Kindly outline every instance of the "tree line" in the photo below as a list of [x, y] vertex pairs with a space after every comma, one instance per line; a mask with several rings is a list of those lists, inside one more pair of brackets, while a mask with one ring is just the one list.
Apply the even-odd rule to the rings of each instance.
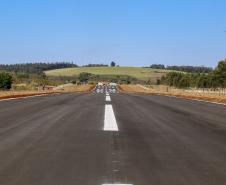
[[151, 67], [149, 68], [158, 69], [172, 70], [179, 71], [193, 73], [209, 73], [213, 71], [213, 68], [209, 67], [201, 66], [175, 66], [177, 65], [171, 66], [166, 66], [162, 64], [153, 64], [149, 66]]
[[58, 62], [54, 63], [32, 63], [14, 64], [0, 64], [0, 71], [4, 71], [16, 73], [36, 74], [42, 74], [43, 72], [43, 71], [56, 69], [67, 68], [74, 67], [78, 67], [77, 65], [72, 63], [66, 62]]
[[[0, 90], [4, 90], [11, 89], [11, 87], [13, 83], [17, 84], [22, 83], [31, 84], [35, 84], [44, 88], [45, 85], [51, 85], [60, 84], [64, 82], [74, 82], [72, 83], [81, 82], [87, 82], [88, 80], [97, 81], [103, 79], [109, 80], [114, 79], [118, 80], [119, 81], [128, 81], [131, 79], [130, 78], [126, 76], [121, 77], [121, 76], [117, 77], [117, 78], [106, 75], [106, 76], [93, 75], [89, 74], [82, 74], [78, 76], [80, 77], [47, 77], [44, 72], [44, 71], [64, 68], [79, 67], [78, 65], [72, 63], [66, 62], [57, 62], [53, 63], [33, 63], [11, 64], [0, 64]], [[85, 66], [82, 67], [108, 67], [108, 65], [104, 64], [89, 64]], [[112, 61], [110, 64], [111, 67], [115, 67], [116, 63]]]
[[81, 66], [83, 67], [108, 67], [108, 65], [106, 64], [88, 64], [86, 65]]
[[173, 86], [179, 88], [187, 88], [191, 87], [200, 88], [214, 88], [212, 89], [221, 88], [225, 88], [226, 86], [226, 60], [224, 60], [219, 62], [217, 68], [212, 71], [209, 73], [201, 72], [203, 73], [191, 73], [175, 72], [171, 72], [166, 74], [166, 76], [163, 76], [161, 80], [161, 83], [164, 84], [171, 86]]
[[133, 82], [136, 82], [137, 80], [136, 78], [126, 75], [98, 75], [85, 72], [83, 72], [79, 74], [78, 78], [79, 82], [83, 83], [94, 82], [105, 81], [117, 83], [124, 84], [129, 84]]
[[43, 86], [43, 84], [47, 84], [47, 80], [49, 82], [45, 74], [44, 75], [44, 71], [49, 70], [64, 68], [77, 67], [77, 65], [72, 63], [66, 62], [57, 62], [55, 63], [34, 63], [14, 64], [0, 64], [0, 90], [4, 90], [11, 89], [12, 83], [18, 82], [19, 83], [23, 83], [25, 82], [29, 84], [30, 83], [34, 82], [40, 85], [41, 86]]
[[[10, 72], [18, 74], [43, 74], [44, 71], [58, 69], [64, 68], [79, 67], [78, 65], [70, 62], [57, 62], [53, 63], [31, 63], [13, 64], [0, 64], [0, 71]], [[81, 66], [83, 67], [107, 67], [110, 65], [104, 64], [88, 64], [86, 65]], [[116, 63], [112, 61], [110, 64], [111, 67], [115, 67], [116, 65]]]
[[[86, 65], [81, 66], [83, 67], [109, 67], [109, 65], [107, 64], [88, 64]], [[110, 64], [111, 67], [115, 67], [116, 65], [116, 64], [113, 60]], [[119, 67], [119, 65], [116, 66]]]

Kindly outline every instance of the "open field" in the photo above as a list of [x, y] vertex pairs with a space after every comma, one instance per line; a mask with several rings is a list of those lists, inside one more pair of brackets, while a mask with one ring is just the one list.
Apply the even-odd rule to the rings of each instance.
[[226, 93], [224, 92], [218, 91], [212, 92], [214, 91], [201, 91], [193, 90], [177, 89], [175, 88], [162, 85], [152, 85], [148, 86], [136, 85], [121, 85], [120, 84], [119, 89], [122, 92], [135, 93], [154, 94], [158, 94], [171, 96], [175, 96], [183, 98], [192, 99], [204, 100], [214, 102], [222, 103], [226, 103]]
[[101, 75], [127, 75], [142, 80], [155, 79], [160, 78], [170, 70], [164, 70], [147, 68], [135, 67], [80, 67], [78, 68], [69, 68], [53, 70], [47, 71], [45, 72], [47, 76], [76, 76], [83, 72], [92, 73], [92, 74]]

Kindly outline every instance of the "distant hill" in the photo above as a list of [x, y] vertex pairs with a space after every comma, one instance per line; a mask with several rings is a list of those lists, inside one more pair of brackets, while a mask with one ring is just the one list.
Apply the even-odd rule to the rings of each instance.
[[60, 69], [45, 71], [46, 75], [49, 76], [55, 77], [58, 76], [68, 76], [66, 77], [73, 76], [77, 76], [81, 73], [84, 72], [93, 74], [98, 75], [127, 75], [135, 78], [139, 80], [148, 80], [150, 79], [154, 81], [160, 78], [167, 73], [171, 71], [167, 70], [157, 69], [148, 68], [134, 67], [79, 67], [77, 68], [68, 68]]

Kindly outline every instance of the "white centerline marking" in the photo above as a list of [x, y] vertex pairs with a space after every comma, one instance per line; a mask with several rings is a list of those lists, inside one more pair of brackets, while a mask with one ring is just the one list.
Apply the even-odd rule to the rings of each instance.
[[116, 183], [118, 184], [101, 184], [104, 185], [134, 185], [132, 184], [122, 184]]
[[111, 101], [111, 97], [110, 96], [106, 96], [106, 101], [109, 101], [107, 102]]
[[118, 131], [118, 128], [116, 120], [113, 109], [112, 105], [105, 105], [105, 110], [104, 125], [104, 129], [102, 130], [107, 131]]

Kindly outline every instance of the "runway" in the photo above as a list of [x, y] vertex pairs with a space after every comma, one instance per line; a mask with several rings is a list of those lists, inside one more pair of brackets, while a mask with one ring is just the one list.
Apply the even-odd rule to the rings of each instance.
[[141, 185], [226, 185], [226, 106], [202, 102], [152, 95], [124, 94], [118, 92], [115, 87], [100, 87], [88, 94], [63, 94], [6, 101], [0, 101], [0, 185], [101, 185], [110, 184]]

